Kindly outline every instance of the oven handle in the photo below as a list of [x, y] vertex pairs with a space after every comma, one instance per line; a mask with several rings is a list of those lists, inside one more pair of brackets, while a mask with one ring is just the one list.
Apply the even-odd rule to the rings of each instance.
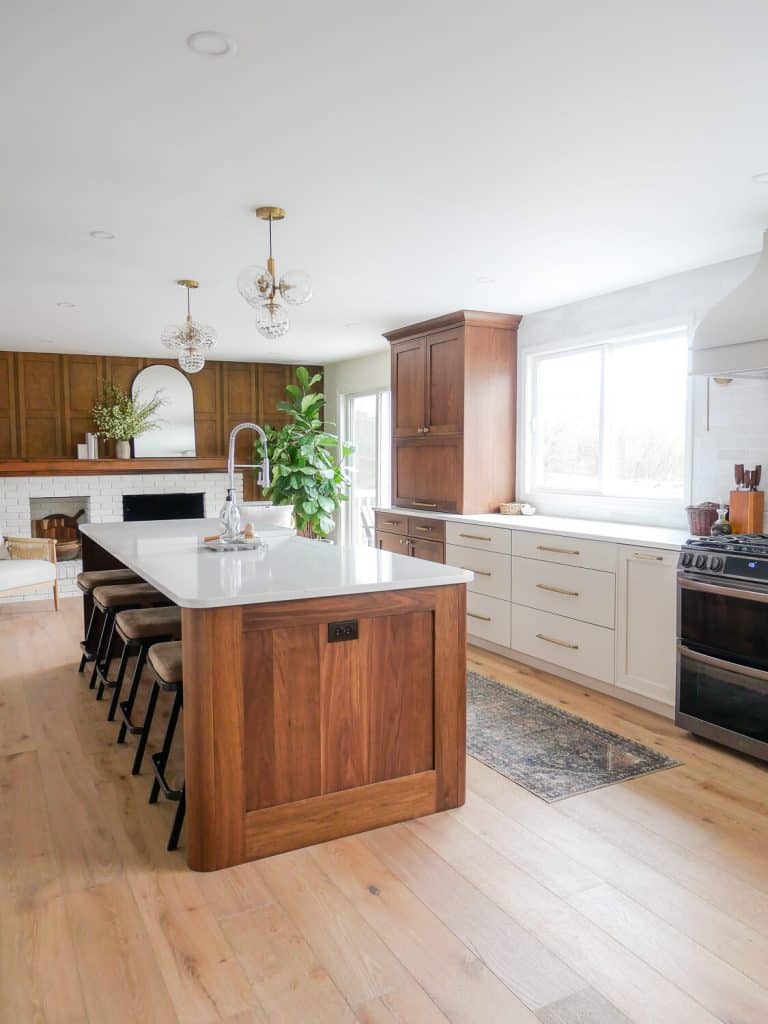
[[762, 670], [713, 657], [691, 649], [680, 643], [679, 650], [681, 657], [696, 661], [717, 668], [726, 670], [734, 674], [746, 676], [768, 683], [768, 672]]
[[768, 603], [768, 594], [747, 588], [731, 587], [720, 584], [713, 584], [683, 576], [678, 576], [680, 589], [699, 591], [716, 595], [748, 600], [764, 603]]

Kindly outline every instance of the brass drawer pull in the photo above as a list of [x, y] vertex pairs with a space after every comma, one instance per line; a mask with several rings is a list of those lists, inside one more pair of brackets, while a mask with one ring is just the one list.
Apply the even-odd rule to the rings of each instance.
[[567, 596], [576, 597], [580, 596], [579, 592], [540, 583], [535, 585], [537, 589], [539, 589]]
[[478, 575], [489, 577], [493, 576], [493, 572], [481, 570], [471, 567], [461, 566], [460, 568], [470, 571]]
[[414, 528], [414, 532], [432, 532], [433, 528], [432, 527], [416, 526]]
[[552, 546], [538, 545], [537, 550], [554, 553], [557, 553], [571, 555], [579, 555], [580, 551], [576, 549], [566, 549]]
[[575, 650], [579, 650], [579, 645], [564, 641], [544, 635], [537, 632], [536, 637], [546, 642], [570, 649]]
[[437, 503], [426, 503], [413, 500], [413, 505], [419, 507], [435, 509], [438, 507]]
[[400, 545], [406, 545], [409, 543], [408, 539], [400, 539], [399, 541]]
[[400, 525], [401, 521], [389, 520], [383, 520], [381, 525], [392, 526], [396, 526]]
[[492, 537], [471, 534], [465, 533], [460, 533], [459, 536], [469, 539], [482, 540], [480, 541], [492, 542]]
[[491, 617], [478, 614], [470, 612], [466, 612], [467, 616], [476, 619], [489, 622], [492, 621]]
[[637, 559], [663, 561], [663, 556], [644, 554], [633, 552], [633, 557]]

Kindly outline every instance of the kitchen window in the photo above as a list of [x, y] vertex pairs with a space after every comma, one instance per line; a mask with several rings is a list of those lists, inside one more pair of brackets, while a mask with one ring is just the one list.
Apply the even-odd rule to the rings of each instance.
[[[682, 505], [685, 495], [688, 373], [688, 333], [684, 327], [559, 351], [528, 354], [526, 361], [526, 435], [524, 480], [525, 496], [560, 512], [574, 509], [567, 497], [577, 495]], [[594, 511], [588, 500], [583, 506]]]
[[349, 501], [342, 506], [342, 535], [346, 543], [375, 546], [373, 509], [377, 506], [387, 506], [390, 502], [391, 455], [390, 441], [391, 421], [390, 390], [378, 390], [371, 392], [344, 396], [342, 400], [342, 439], [356, 447], [348, 463], [351, 482], [348, 493]]

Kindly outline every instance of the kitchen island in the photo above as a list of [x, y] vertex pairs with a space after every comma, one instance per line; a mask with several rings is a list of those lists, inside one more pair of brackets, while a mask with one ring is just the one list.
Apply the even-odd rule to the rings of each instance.
[[465, 730], [465, 585], [473, 578], [470, 572], [369, 548], [337, 546], [275, 532], [264, 535], [266, 547], [257, 551], [217, 553], [200, 548], [203, 536], [219, 533], [218, 520], [179, 520], [147, 523], [83, 524], [84, 570], [126, 565], [182, 609], [187, 860], [193, 870], [213, 870], [461, 805], [464, 800]]

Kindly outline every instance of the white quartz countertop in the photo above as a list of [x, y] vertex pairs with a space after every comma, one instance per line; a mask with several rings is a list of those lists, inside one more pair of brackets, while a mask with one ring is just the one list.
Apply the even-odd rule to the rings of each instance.
[[600, 540], [626, 544], [678, 550], [690, 536], [686, 530], [631, 524], [604, 522], [586, 519], [540, 515], [527, 516], [492, 513], [472, 515], [463, 515], [434, 512], [424, 512], [406, 508], [392, 507], [377, 510], [405, 515], [445, 520], [477, 525], [495, 526], [509, 529], [566, 535], [576, 538]]
[[183, 608], [210, 608], [468, 583], [474, 576], [468, 571], [363, 546], [339, 546], [294, 536], [292, 530], [259, 531], [267, 549], [242, 552], [216, 552], [200, 548], [202, 537], [220, 533], [220, 523], [216, 518], [151, 522], [85, 523], [80, 531]]

